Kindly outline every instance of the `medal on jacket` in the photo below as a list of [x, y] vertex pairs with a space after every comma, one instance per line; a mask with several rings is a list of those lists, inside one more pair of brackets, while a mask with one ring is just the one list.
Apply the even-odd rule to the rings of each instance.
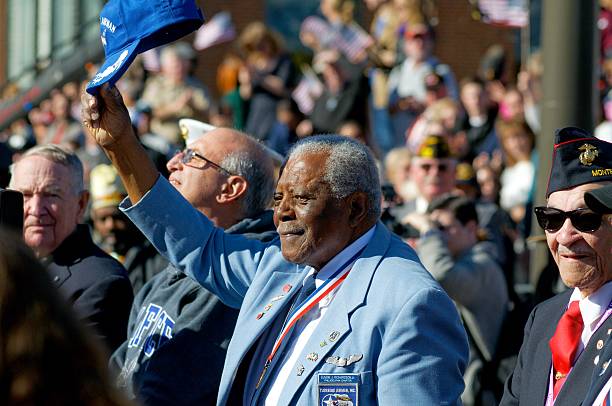
[[267, 359], [256, 385], [256, 389], [259, 389], [267, 371], [270, 366], [272, 361], [283, 341], [296, 323], [309, 311], [329, 294], [333, 291], [345, 280], [349, 273], [353, 264], [361, 254], [361, 250], [346, 262], [328, 279], [298, 306], [290, 311], [284, 323], [280, 333], [276, 340], [271, 352]]

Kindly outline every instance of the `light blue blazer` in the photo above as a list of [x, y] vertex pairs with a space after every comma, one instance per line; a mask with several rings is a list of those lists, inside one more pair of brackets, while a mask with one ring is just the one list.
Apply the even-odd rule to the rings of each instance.
[[[318, 373], [353, 373], [359, 376], [359, 404], [364, 405], [457, 405], [464, 386], [462, 377], [468, 358], [468, 343], [455, 306], [440, 286], [423, 267], [412, 249], [378, 223], [373, 236], [335, 297], [305, 347], [296, 367], [304, 367], [301, 374], [294, 368], [280, 397], [282, 404], [313, 405], [318, 401]], [[309, 268], [287, 262], [282, 256], [278, 239], [266, 244], [239, 236], [226, 234], [190, 205], [164, 178], [160, 177], [152, 189], [134, 206], [126, 199], [121, 207], [164, 256], [230, 306], [241, 309], [229, 348], [219, 389], [218, 404], [226, 404], [237, 372], [245, 356], [279, 314], [283, 317]], [[329, 357], [349, 358], [352, 354], [363, 358], [347, 366], [327, 362]], [[317, 353], [316, 361], [307, 355], [311, 353]], [[273, 306], [265, 311], [268, 304]]]

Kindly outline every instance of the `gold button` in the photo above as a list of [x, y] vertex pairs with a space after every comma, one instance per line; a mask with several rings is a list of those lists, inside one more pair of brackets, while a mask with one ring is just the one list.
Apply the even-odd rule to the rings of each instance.
[[598, 340], [597, 345], [597, 349], [600, 350], [603, 348], [604, 344], [603, 340]]

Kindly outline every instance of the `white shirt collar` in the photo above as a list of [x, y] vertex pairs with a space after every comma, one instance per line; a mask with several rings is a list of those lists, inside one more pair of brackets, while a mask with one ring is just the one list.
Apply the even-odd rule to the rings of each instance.
[[578, 300], [584, 324], [592, 327], [592, 324], [598, 321], [608, 308], [612, 297], [612, 281], [609, 281], [590, 295], [583, 299], [578, 288], [575, 287], [570, 298], [570, 303], [573, 301]]
[[[373, 236], [376, 225], [375, 225], [369, 229], [369, 230], [348, 246], [346, 247], [321, 268], [321, 270], [317, 273], [315, 283], [317, 288], [323, 284], [337, 269], [340, 266], [367, 245]], [[315, 271], [313, 267], [309, 272], [306, 278], [310, 277]]]

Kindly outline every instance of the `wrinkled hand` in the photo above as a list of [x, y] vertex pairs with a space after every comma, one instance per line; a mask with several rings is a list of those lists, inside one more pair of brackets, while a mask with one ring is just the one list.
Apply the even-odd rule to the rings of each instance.
[[81, 110], [83, 126], [90, 135], [94, 137], [97, 143], [104, 148], [111, 148], [121, 140], [129, 137], [133, 137], [133, 132], [130, 117], [119, 90], [116, 87], [105, 84], [101, 87], [98, 96], [92, 96], [84, 91], [81, 100]]

